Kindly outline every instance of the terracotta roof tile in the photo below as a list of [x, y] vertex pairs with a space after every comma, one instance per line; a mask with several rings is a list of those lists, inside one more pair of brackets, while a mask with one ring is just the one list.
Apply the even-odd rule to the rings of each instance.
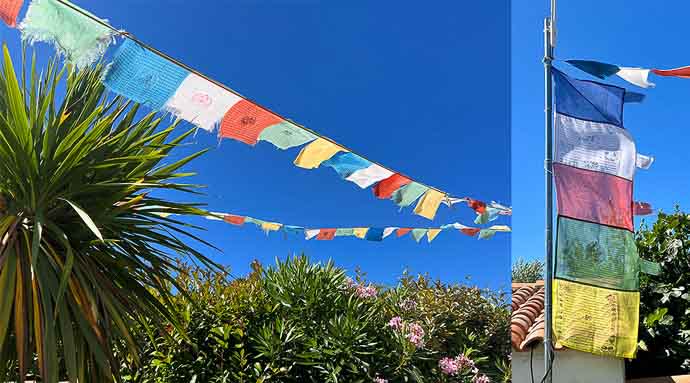
[[527, 351], [533, 344], [543, 342], [544, 334], [544, 285], [543, 281], [538, 281], [534, 283], [512, 283], [512, 293], [511, 340], [512, 348], [517, 351]]

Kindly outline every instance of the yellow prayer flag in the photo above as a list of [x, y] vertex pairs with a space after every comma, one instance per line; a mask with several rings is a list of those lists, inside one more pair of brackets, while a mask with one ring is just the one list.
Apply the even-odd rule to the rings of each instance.
[[494, 225], [488, 228], [491, 230], [493, 230], [497, 232], [511, 232], [511, 228], [509, 226], [505, 225]]
[[369, 229], [370, 228], [354, 228], [353, 231], [354, 235], [359, 238], [361, 239], [365, 238], [366, 234]]
[[294, 162], [296, 166], [307, 169], [313, 169], [319, 167], [322, 162], [327, 160], [334, 156], [336, 153], [347, 150], [329, 141], [320, 137], [309, 144], [302, 149]]
[[420, 200], [415, 208], [414, 213], [429, 219], [433, 220], [440, 205], [442, 200], [447, 196], [445, 194], [433, 189], [429, 189], [423, 196]]
[[263, 222], [261, 225], [261, 227], [265, 232], [276, 231], [280, 229], [282, 225], [278, 223], [270, 222]]
[[441, 232], [441, 229], [429, 229], [427, 233], [427, 238], [429, 243], [433, 241], [437, 235]]
[[571, 349], [601, 355], [623, 358], [634, 358], [637, 347], [638, 339], [639, 305], [639, 292], [613, 290], [557, 279], [553, 283], [553, 326], [555, 341], [560, 344]]

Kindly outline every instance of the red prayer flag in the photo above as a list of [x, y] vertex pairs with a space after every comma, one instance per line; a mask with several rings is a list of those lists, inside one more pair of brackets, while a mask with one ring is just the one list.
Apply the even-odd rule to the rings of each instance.
[[483, 214], [486, 210], [486, 204], [483, 202], [478, 200], [470, 199], [472, 198], [467, 198], [467, 202], [470, 207], [477, 213], [479, 214]]
[[668, 76], [684, 78], [690, 78], [690, 66], [681, 67], [667, 70], [652, 69], [652, 72], [660, 76]]
[[0, 0], [0, 17], [7, 25], [11, 27], [15, 27], [17, 18], [23, 3], [23, 0]]
[[412, 180], [408, 178], [397, 173], [396, 173], [391, 176], [383, 180], [376, 184], [372, 190], [375, 196], [380, 199], [386, 199], [391, 197], [394, 192], [403, 186], [408, 184], [412, 182]]
[[245, 221], [245, 217], [244, 216], [240, 216], [228, 214], [227, 213], [224, 217], [224, 221], [231, 224], [236, 225], [243, 225]]
[[336, 229], [334, 228], [325, 228], [327, 229], [322, 228], [319, 232], [316, 237], [317, 240], [331, 240], [335, 237]]
[[469, 236], [474, 236], [478, 234], [481, 230], [482, 229], [476, 228], [461, 228], [463, 229], [459, 229], [459, 231]]
[[558, 163], [554, 163], [553, 168], [557, 192], [558, 210], [559, 214], [567, 217], [595, 223], [618, 227], [632, 231], [633, 227], [632, 206], [632, 182], [624, 178], [605, 173], [582, 169]]
[[399, 237], [403, 236], [408, 233], [413, 229], [411, 228], [400, 228], [396, 230], [397, 237]]
[[227, 111], [220, 125], [220, 137], [235, 139], [250, 145], [255, 145], [262, 131], [268, 127], [274, 125], [283, 121], [280, 117], [244, 99], [238, 102]]
[[653, 210], [651, 204], [644, 202], [634, 202], [633, 209], [633, 214], [637, 216], [641, 216], [653, 214]]

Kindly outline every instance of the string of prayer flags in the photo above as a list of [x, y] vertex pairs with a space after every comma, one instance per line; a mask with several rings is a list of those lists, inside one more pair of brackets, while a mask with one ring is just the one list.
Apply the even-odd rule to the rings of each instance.
[[0, 18], [10, 27], [15, 27], [17, 18], [23, 4], [23, 0], [2, 0], [0, 3]]
[[655, 84], [648, 81], [649, 69], [624, 67], [620, 67], [616, 65], [604, 63], [596, 61], [586, 60], [566, 60], [567, 63], [593, 76], [601, 79], [605, 79], [611, 76], [616, 75], [628, 82], [634, 85], [644, 88], [654, 87]]
[[[235, 92], [146, 45], [127, 33], [114, 28], [105, 21], [64, 0], [33, 0], [20, 27], [23, 38], [29, 41], [49, 41], [70, 61], [81, 67], [89, 65], [101, 57], [117, 35], [124, 36], [124, 41], [117, 50], [102, 80], [105, 86], [112, 92], [155, 110], [165, 111], [208, 132], [216, 130], [221, 138], [230, 138], [253, 146], [259, 141], [266, 141], [283, 150], [304, 145], [294, 162], [299, 168], [312, 169], [325, 165], [332, 167], [345, 179], [355, 183], [361, 188], [373, 187], [376, 198], [392, 200], [401, 207], [407, 207], [421, 198], [413, 212], [429, 219], [434, 219], [438, 206], [438, 199], [450, 207], [457, 201], [466, 201], [420, 183], [355, 154], [340, 145], [286, 119], [255, 103], [244, 98]], [[0, 6], [0, 15], [7, 24], [14, 25], [22, 0], [3, 0]], [[475, 207], [478, 214], [484, 213]], [[498, 215], [502, 215], [507, 211], [503, 210]]]
[[103, 82], [108, 89], [132, 100], [137, 103], [143, 104], [155, 110], [161, 110], [169, 99], [174, 95], [178, 88], [189, 74], [187, 70], [152, 52], [130, 39], [126, 39], [118, 49], [106, 74]]
[[90, 18], [76, 12], [72, 7], [88, 14], [88, 12], [64, 0], [69, 6], [55, 0], [33, 0], [29, 6], [25, 17], [19, 26], [22, 35], [22, 39], [32, 44], [36, 42], [46, 42], [52, 44], [59, 53], [64, 55], [68, 60], [80, 68], [88, 66], [101, 58], [110, 44], [114, 42], [115, 31], [94, 20], [99, 18], [90, 14]]
[[[623, 108], [626, 90], [606, 84], [574, 79], [555, 69], [553, 75], [555, 90], [555, 162], [552, 167], [557, 191], [558, 217], [553, 288], [554, 335], [558, 344], [577, 350], [602, 355], [633, 358], [637, 347], [637, 325], [639, 309], [639, 276], [641, 263], [634, 240], [633, 223], [634, 204], [632, 198], [633, 178], [636, 167], [652, 165], [650, 157], [637, 155], [634, 139], [623, 127]], [[595, 62], [570, 62], [581, 69], [601, 78], [621, 73], [622, 69]], [[631, 75], [622, 76], [630, 81]]]
[[487, 239], [492, 237], [497, 233], [508, 233], [512, 231], [507, 225], [494, 225], [484, 229], [466, 226], [459, 223], [448, 224], [437, 228], [417, 228], [383, 227], [328, 228], [314, 229], [262, 220], [250, 217], [216, 212], [206, 216], [211, 220], [221, 220], [235, 226], [241, 226], [247, 223], [251, 223], [262, 229], [266, 234], [281, 231], [287, 235], [293, 234], [298, 235], [303, 235], [305, 239], [332, 240], [336, 237], [354, 237], [365, 240], [379, 242], [395, 233], [398, 238], [410, 233], [414, 240], [419, 242], [426, 236], [429, 243], [433, 241], [442, 231], [456, 230], [469, 236], [477, 236], [481, 239]]

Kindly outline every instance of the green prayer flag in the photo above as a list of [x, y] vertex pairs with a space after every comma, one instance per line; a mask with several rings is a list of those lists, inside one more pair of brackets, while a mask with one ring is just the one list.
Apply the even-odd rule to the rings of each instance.
[[397, 190], [393, 193], [391, 198], [398, 206], [402, 207], [406, 207], [410, 205], [425, 193], [429, 189], [428, 187], [413, 181]]
[[414, 241], [420, 242], [420, 241], [426, 233], [427, 233], [428, 229], [424, 229], [418, 228], [417, 229], [413, 229], [411, 232], [412, 237], [416, 240]]
[[644, 259], [640, 259], [640, 272], [647, 274], [656, 276], [660, 274], [661, 272], [661, 267], [659, 263], [650, 261]]
[[80, 13], [82, 12], [106, 23], [106, 20], [102, 20], [82, 9], [64, 0], [69, 6], [54, 0], [34, 0], [30, 5], [24, 19], [19, 26], [23, 39], [31, 43], [39, 41], [53, 44], [59, 53], [65, 55], [66, 59], [80, 68], [88, 66], [102, 57], [106, 49], [114, 40], [115, 31]]
[[270, 126], [263, 130], [259, 136], [259, 140], [267, 141], [279, 148], [284, 150], [293, 147], [302, 145], [314, 140], [318, 137], [317, 136], [308, 131], [301, 128], [287, 121], [284, 121]]
[[352, 228], [337, 228], [335, 234], [336, 237], [341, 236], [353, 236], [354, 234], [354, 229]]
[[639, 271], [640, 264], [633, 233], [627, 230], [567, 218], [559, 216], [556, 249], [555, 273], [557, 278], [587, 284], [592, 286], [629, 291], [637, 291], [639, 287]]

